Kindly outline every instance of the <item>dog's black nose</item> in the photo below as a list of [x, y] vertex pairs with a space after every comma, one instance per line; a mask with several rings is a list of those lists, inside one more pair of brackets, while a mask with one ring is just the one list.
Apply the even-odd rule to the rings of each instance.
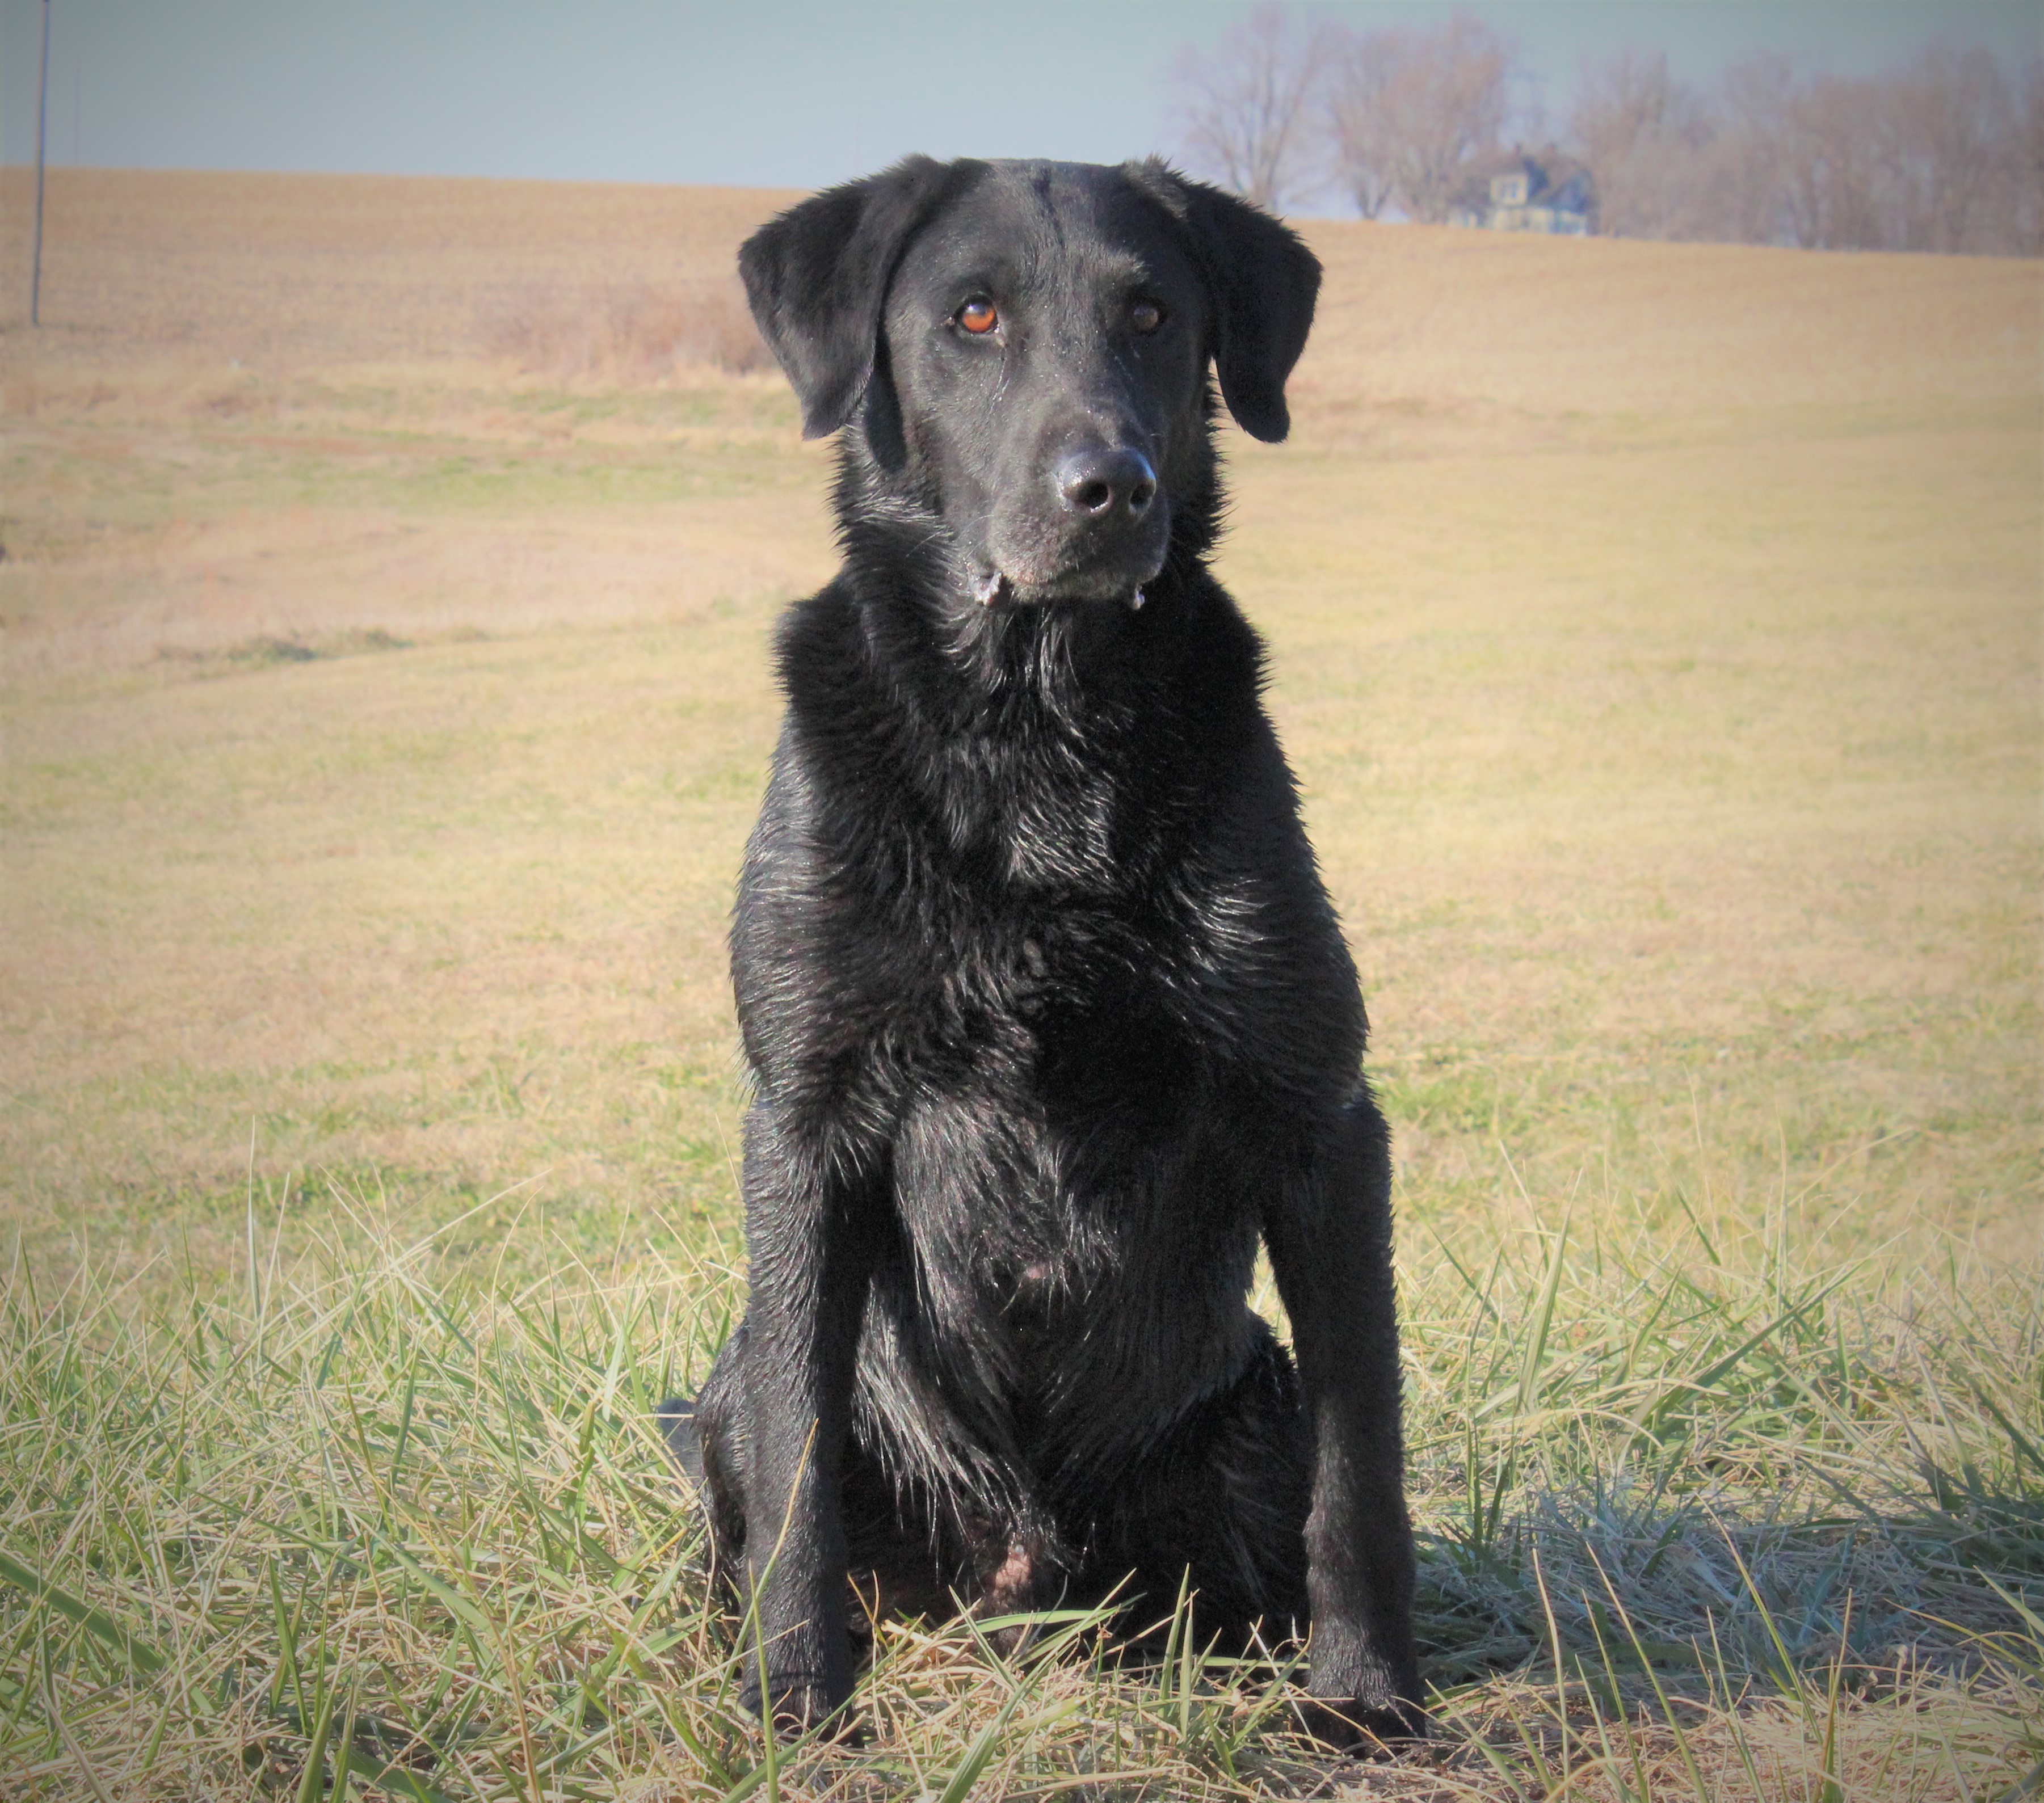
[[1089, 446], [1067, 454], [1056, 466], [1058, 489], [1066, 508], [1088, 519], [1104, 522], [1124, 512], [1131, 519], [1141, 519], [1155, 497], [1157, 485], [1155, 471], [1147, 458], [1135, 448]]

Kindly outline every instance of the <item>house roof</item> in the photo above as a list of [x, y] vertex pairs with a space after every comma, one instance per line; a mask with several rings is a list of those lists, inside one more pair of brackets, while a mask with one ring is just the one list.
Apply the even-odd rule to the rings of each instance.
[[1552, 146], [1535, 154], [1516, 149], [1474, 161], [1456, 195], [1455, 205], [1471, 211], [1485, 212], [1491, 206], [1490, 184], [1496, 176], [1523, 171], [1529, 178], [1527, 205], [1553, 207], [1562, 210], [1588, 213], [1592, 208], [1595, 192], [1588, 167]]

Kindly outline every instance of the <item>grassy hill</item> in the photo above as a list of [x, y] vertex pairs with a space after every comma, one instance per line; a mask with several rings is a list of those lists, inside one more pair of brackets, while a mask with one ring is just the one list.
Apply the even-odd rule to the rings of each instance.
[[[786, 1750], [770, 1778], [729, 1695], [733, 1643], [705, 1605], [694, 1533], [643, 1429], [644, 1398], [701, 1367], [743, 1294], [732, 1160], [742, 1105], [721, 934], [776, 719], [764, 654], [775, 612], [828, 574], [828, 463], [732, 313], [731, 251], [784, 194], [545, 184], [54, 171], [40, 332], [12, 256], [0, 298], [0, 1171], [10, 1268], [1, 1326], [1, 1768], [48, 1794], [163, 1796], [298, 1783], [324, 1698], [375, 1715], [359, 1745], [448, 1793], [939, 1793], [986, 1731], [984, 1794], [1234, 1795], [1370, 1782], [1400, 1794], [1742, 1797], [1994, 1796], [2043, 1756], [2044, 1401], [2038, 993], [2044, 274], [2034, 263], [1581, 241], [1309, 221], [1329, 279], [1285, 447], [1228, 438], [1235, 506], [1222, 570], [1273, 647], [1272, 700], [1370, 998], [1374, 1070], [1397, 1127], [1426, 1648], [1448, 1726], [1438, 1761], [1369, 1781], [1302, 1752], [1264, 1674], [997, 1657], [959, 1625], [888, 1630], [867, 1693], [874, 1748], [849, 1760]], [[25, 178], [3, 171], [0, 236], [25, 243]]]

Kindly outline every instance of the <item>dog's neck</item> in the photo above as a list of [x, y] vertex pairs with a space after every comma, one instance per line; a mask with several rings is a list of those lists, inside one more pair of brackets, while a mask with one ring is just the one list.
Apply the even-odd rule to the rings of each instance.
[[1261, 669], [1258, 642], [1204, 568], [1212, 514], [1192, 507], [1141, 611], [1110, 601], [983, 604], [939, 511], [848, 444], [841, 462], [837, 497], [845, 565], [837, 586], [856, 608], [859, 671], [843, 694], [858, 718], [832, 721], [856, 756], [878, 754], [953, 856], [1020, 893], [1105, 896], [1147, 886], [1159, 824], [1198, 804], [1220, 759], [1236, 754], [1214, 741], [1213, 722], [1253, 717]]

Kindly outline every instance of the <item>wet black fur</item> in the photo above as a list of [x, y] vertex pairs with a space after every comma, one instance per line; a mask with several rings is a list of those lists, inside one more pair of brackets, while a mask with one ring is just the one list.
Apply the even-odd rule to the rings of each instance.
[[[1310, 325], [1319, 266], [1276, 221], [1162, 168], [912, 162], [798, 205], [749, 242], [741, 260], [756, 313], [818, 433], [844, 426], [836, 497], [845, 563], [828, 589], [790, 608], [778, 639], [787, 715], [741, 880], [732, 942], [739, 1015], [756, 1092], [743, 1139], [750, 1306], [693, 1405], [670, 1405], [670, 1438], [705, 1487], [720, 1563], [758, 1586], [772, 1706], [786, 1719], [817, 1721], [847, 1701], [856, 1609], [1043, 1606], [1127, 1594], [1135, 1626], [1166, 1614], [1189, 1573], [1200, 1636], [1275, 1642], [1310, 1625], [1312, 1693], [1380, 1737], [1419, 1728], [1391, 1267], [1387, 1132], [1361, 1074], [1366, 1023], [1354, 970], [1300, 823], [1293, 783], [1262, 705], [1259, 641], [1205, 567], [1220, 512], [1208, 363], [1231, 411], [1257, 436], [1285, 435], [1284, 384]], [[1102, 443], [1136, 447], [1157, 466], [1169, 525], [1076, 526], [1038, 478], [1047, 462]], [[1267, 1245], [1292, 1324], [1297, 1364], [1245, 1301], [1259, 1242]], [[957, 293], [998, 291], [1006, 341], [991, 347], [956, 339]], [[1167, 324], [1137, 341], [1122, 324], [1131, 284], [1159, 298]], [[1026, 568], [988, 604], [973, 585]]]

